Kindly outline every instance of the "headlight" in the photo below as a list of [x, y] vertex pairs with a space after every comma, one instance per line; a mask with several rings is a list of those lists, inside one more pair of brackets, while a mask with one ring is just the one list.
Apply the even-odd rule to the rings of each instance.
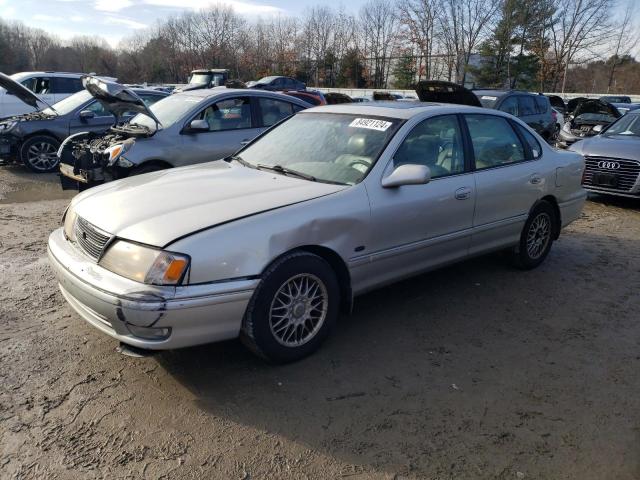
[[110, 166], [114, 164], [122, 155], [130, 149], [134, 142], [130, 141], [131, 142], [126, 142], [119, 144], [113, 145], [105, 149], [104, 153], [109, 155], [108, 160], [108, 165]]
[[75, 224], [77, 216], [73, 208], [69, 206], [66, 211], [64, 217], [64, 226], [63, 228], [65, 236], [68, 240], [74, 242], [76, 241], [75, 228]]
[[121, 240], [117, 240], [114, 244], [109, 247], [99, 263], [102, 267], [114, 273], [138, 282], [157, 285], [175, 285], [179, 283], [189, 265], [189, 256], [160, 250]]
[[0, 132], [6, 132], [12, 129], [16, 126], [18, 122], [16, 121], [8, 121], [10, 122], [6, 122], [0, 123]]

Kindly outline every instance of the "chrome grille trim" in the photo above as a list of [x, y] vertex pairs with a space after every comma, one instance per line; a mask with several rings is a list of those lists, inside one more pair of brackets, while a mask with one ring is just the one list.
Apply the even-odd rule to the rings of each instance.
[[[583, 186], [613, 191], [628, 192], [632, 191], [638, 180], [640, 173], [640, 162], [632, 160], [609, 157], [591, 156], [585, 156], [585, 169], [583, 179]], [[618, 176], [618, 186], [615, 188], [597, 185], [593, 185], [593, 176], [597, 173], [611, 173]], [[599, 167], [598, 162], [615, 162], [621, 166], [617, 169], [604, 169]]]
[[111, 235], [99, 229], [82, 218], [78, 216], [76, 220], [75, 227], [76, 240], [82, 251], [88, 256], [97, 262], [101, 256], [105, 248], [111, 237]]

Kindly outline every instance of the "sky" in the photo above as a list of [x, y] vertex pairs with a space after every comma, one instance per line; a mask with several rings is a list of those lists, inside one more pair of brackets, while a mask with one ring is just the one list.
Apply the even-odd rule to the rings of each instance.
[[[99, 35], [115, 47], [121, 39], [154, 24], [159, 20], [190, 10], [203, 8], [213, 4], [222, 3], [232, 6], [237, 13], [250, 17], [277, 15], [301, 15], [307, 7], [324, 3], [336, 6], [335, 2], [324, 2], [320, 0], [0, 0], [0, 17], [4, 20], [19, 20], [32, 27], [41, 28], [64, 39], [79, 35]], [[346, 10], [355, 13], [367, 0], [351, 0], [345, 2]], [[619, 0], [619, 12], [628, 4], [639, 5], [636, 24], [640, 24], [640, 0]]]

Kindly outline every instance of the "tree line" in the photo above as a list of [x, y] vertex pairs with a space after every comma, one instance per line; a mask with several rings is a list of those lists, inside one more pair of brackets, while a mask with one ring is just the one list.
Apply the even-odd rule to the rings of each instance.
[[421, 79], [441, 79], [474, 86], [519, 88], [543, 91], [577, 90], [640, 93], [640, 65], [630, 54], [639, 42], [630, 2], [621, 19], [614, 16], [615, 0], [370, 0], [356, 13], [324, 5], [309, 7], [301, 17], [279, 15], [251, 20], [236, 13], [231, 6], [219, 5], [170, 17], [121, 41], [117, 48], [111, 48], [101, 37], [78, 37], [64, 41], [42, 30], [0, 20], [0, 70], [6, 73], [28, 70], [55, 70], [92, 72], [117, 77], [123, 82], [183, 83], [193, 68], [230, 68], [233, 77], [248, 80], [272, 74], [290, 75], [315, 86], [363, 88], [409, 88]]

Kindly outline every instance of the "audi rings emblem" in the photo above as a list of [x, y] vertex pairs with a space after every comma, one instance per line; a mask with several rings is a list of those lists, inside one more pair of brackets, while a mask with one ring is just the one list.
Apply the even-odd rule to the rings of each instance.
[[618, 162], [610, 161], [599, 161], [597, 165], [598, 165], [599, 168], [604, 169], [612, 170], [616, 170], [620, 168], [620, 164]]

